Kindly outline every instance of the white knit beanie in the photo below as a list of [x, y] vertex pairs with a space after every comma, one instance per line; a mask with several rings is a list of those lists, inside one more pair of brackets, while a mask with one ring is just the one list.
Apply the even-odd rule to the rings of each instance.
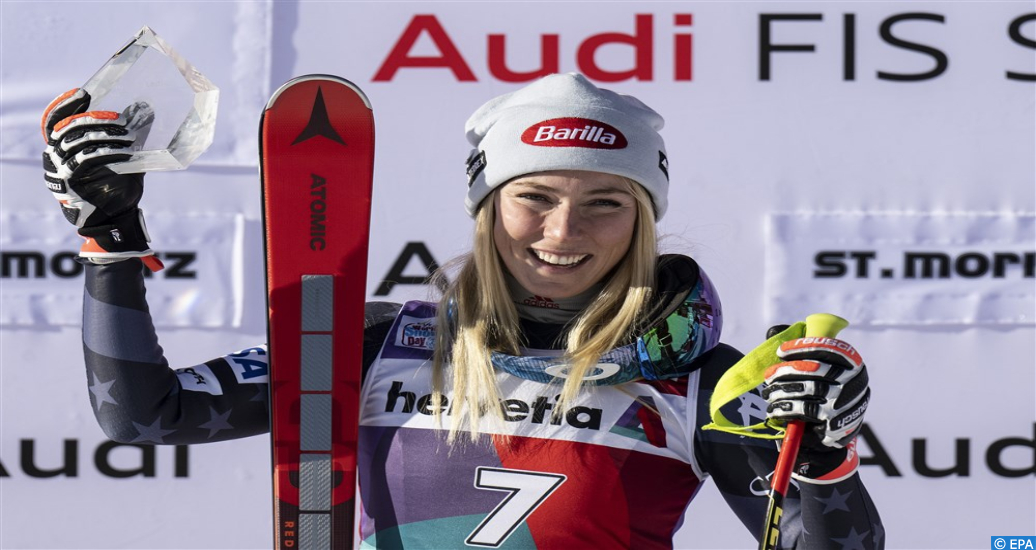
[[549, 170], [587, 170], [627, 177], [641, 184], [650, 194], [654, 203], [656, 218], [660, 219], [667, 209], [668, 167], [663, 139], [658, 132], [664, 125], [663, 117], [634, 97], [598, 88], [581, 75], [572, 73], [547, 76], [517, 91], [494, 98], [483, 105], [468, 119], [465, 128], [468, 141], [475, 147], [467, 162], [468, 185], [466, 210], [473, 218], [482, 201], [498, 186], [518, 176]]

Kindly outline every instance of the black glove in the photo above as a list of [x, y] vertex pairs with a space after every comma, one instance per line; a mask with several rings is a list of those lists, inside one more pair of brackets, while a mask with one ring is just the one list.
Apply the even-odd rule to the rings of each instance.
[[161, 269], [161, 264], [148, 245], [150, 239], [138, 204], [143, 193], [143, 174], [118, 174], [109, 166], [130, 159], [134, 142], [143, 142], [154, 118], [153, 112], [144, 103], [135, 104], [122, 113], [107, 111], [87, 111], [91, 97], [83, 89], [75, 89], [59, 96], [44, 111], [41, 126], [47, 145], [43, 155], [46, 184], [60, 204], [66, 219], [77, 227], [80, 235], [86, 239], [78, 257], [94, 263], [103, 264], [138, 257], [153, 271]]
[[771, 366], [766, 372], [762, 396], [769, 403], [767, 411], [769, 418], [783, 420], [802, 420], [807, 424], [802, 443], [803, 449], [843, 449], [852, 442], [861, 428], [870, 397], [866, 366], [855, 348], [842, 340], [824, 337], [804, 337], [783, 343], [776, 353], [784, 362]]

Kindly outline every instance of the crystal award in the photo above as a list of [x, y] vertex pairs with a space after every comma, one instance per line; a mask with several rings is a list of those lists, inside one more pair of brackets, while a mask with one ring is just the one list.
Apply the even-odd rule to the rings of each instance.
[[129, 125], [137, 130], [139, 136], [130, 160], [109, 166], [116, 173], [179, 170], [185, 168], [211, 145], [214, 135], [218, 97], [218, 89], [146, 25], [82, 86], [91, 96], [90, 109], [121, 112], [129, 118]]

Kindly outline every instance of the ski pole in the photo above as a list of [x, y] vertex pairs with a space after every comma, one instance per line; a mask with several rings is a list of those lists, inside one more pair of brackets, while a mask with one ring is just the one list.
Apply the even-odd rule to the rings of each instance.
[[[780, 536], [780, 520], [783, 513], [783, 503], [785, 498], [805, 427], [803, 421], [793, 420], [788, 423], [771, 482], [771, 489], [768, 495], [769, 501], [760, 544], [760, 550], [776, 550]], [[838, 333], [848, 325], [848, 321], [832, 314], [811, 314], [806, 318], [805, 337], [836, 337]]]

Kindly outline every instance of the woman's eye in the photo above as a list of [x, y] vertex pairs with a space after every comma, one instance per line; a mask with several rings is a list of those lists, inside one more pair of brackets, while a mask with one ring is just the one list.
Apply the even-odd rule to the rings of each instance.
[[537, 201], [544, 201], [549, 200], [545, 196], [537, 194], [525, 193], [517, 195], [519, 198], [528, 200]]
[[600, 199], [590, 203], [595, 206], [616, 207], [623, 206], [620, 202], [614, 200], [606, 199]]

